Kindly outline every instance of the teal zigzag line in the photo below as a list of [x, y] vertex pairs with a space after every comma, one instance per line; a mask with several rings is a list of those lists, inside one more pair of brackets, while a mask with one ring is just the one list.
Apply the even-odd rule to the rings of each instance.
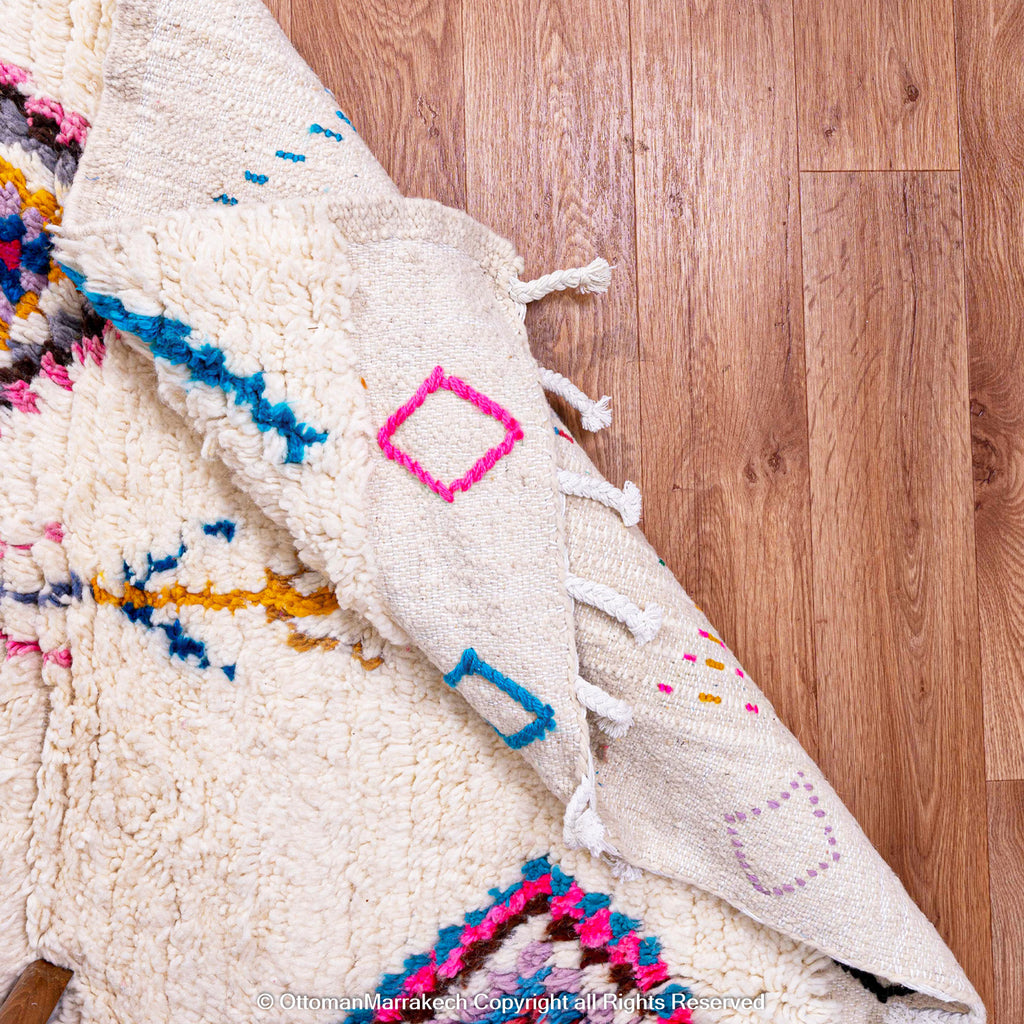
[[194, 381], [221, 389], [232, 396], [237, 405], [250, 408], [253, 421], [262, 432], [273, 430], [285, 439], [287, 446], [286, 463], [302, 463], [307, 446], [325, 441], [328, 435], [298, 420], [289, 405], [284, 402], [272, 403], [265, 398], [265, 381], [262, 371], [243, 378], [228, 371], [224, 352], [207, 342], [194, 348], [185, 341], [192, 333], [192, 327], [171, 318], [138, 314], [128, 311], [120, 300], [88, 289], [84, 275], [60, 263], [61, 268], [78, 289], [90, 302], [98, 313], [119, 328], [136, 335], [148, 345], [155, 356], [186, 367]]

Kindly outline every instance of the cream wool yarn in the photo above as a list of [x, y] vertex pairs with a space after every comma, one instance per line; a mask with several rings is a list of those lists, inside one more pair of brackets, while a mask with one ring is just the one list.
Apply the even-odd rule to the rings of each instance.
[[[461, 213], [401, 196], [256, 0], [17, 3], [4, 8], [0, 177], [8, 213], [4, 320], [0, 439], [6, 489], [0, 503], [1, 758], [13, 799], [3, 802], [0, 972], [9, 980], [35, 954], [75, 970], [60, 1020], [511, 1020], [485, 1005], [494, 996], [655, 995], [661, 1004], [587, 1010], [591, 1020], [690, 1019], [682, 994], [764, 997], [763, 1008], [693, 1010], [695, 1021], [983, 1021], [984, 1010], [951, 956], [759, 692], [635, 529], [638, 493], [606, 483], [550, 414], [522, 324], [522, 306], [548, 288], [523, 286], [512, 247]], [[427, 1013], [296, 1005], [281, 996], [356, 996], [460, 995], [470, 1006]], [[603, 287], [606, 265], [579, 279]]]
[[[296, 629], [311, 635], [311, 615], [290, 626], [256, 605], [228, 612], [197, 608], [185, 619], [189, 634], [206, 638], [219, 663], [236, 658], [237, 673], [254, 681], [242, 691], [222, 672], [175, 667], [158, 635], [124, 628], [121, 610], [103, 600], [71, 611], [70, 629], [82, 638], [73, 668], [52, 691], [53, 717], [37, 815], [31, 922], [46, 922], [33, 950], [53, 958], [74, 956], [77, 973], [59, 1019], [205, 1020], [212, 1004], [226, 1020], [333, 1019], [330, 1014], [257, 1013], [252, 1002], [258, 993], [372, 993], [384, 971], [400, 970], [404, 957], [430, 948], [442, 923], [460, 922], [468, 909], [488, 905], [487, 889], [513, 883], [522, 864], [545, 852], [591, 892], [616, 891], [616, 907], [639, 916], [663, 944], [665, 961], [687, 964], [681, 978], [698, 994], [770, 995], [771, 1020], [821, 1022], [834, 1020], [846, 977], [828, 958], [764, 928], [715, 898], [651, 875], [623, 884], [588, 854], [563, 849], [557, 838], [560, 809], [533, 774], [415, 652], [388, 646], [383, 665], [362, 664], [343, 643], [300, 651], [289, 643]], [[302, 570], [287, 540], [230, 482], [219, 463], [199, 458], [198, 443], [169, 410], [147, 400], [156, 382], [143, 359], [113, 339], [103, 365], [80, 376], [69, 459], [90, 468], [73, 482], [68, 498], [70, 558], [97, 579], [117, 572], [126, 535], [160, 550], [188, 548], [179, 565], [155, 574], [194, 591], [257, 590], [270, 567], [281, 578]], [[873, 998], [853, 989], [848, 1018], [870, 1020]], [[234, 538], [203, 531], [210, 521], [235, 523]], [[78, 516], [109, 526], [103, 534], [74, 529]], [[335, 622], [325, 636], [340, 640], [355, 623]], [[305, 577], [303, 589], [315, 594], [325, 582]], [[139, 707], [138, 680], [146, 680], [146, 706]], [[572, 965], [580, 955], [569, 947], [559, 954]], [[110, 673], [114, 651], [123, 669]]]

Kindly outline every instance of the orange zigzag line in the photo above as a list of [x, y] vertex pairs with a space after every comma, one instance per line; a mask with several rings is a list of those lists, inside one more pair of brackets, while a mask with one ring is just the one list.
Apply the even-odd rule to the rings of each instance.
[[291, 583], [292, 577], [281, 576], [267, 569], [267, 586], [257, 591], [238, 589], [222, 593], [215, 592], [210, 581], [201, 591], [191, 591], [178, 583], [155, 591], [146, 591], [126, 582], [123, 595], [119, 596], [104, 589], [99, 582], [99, 577], [92, 579], [92, 588], [98, 602], [121, 605], [128, 603], [137, 608], [148, 606], [162, 608], [171, 605], [179, 607], [196, 606], [215, 611], [228, 610], [233, 611], [245, 607], [262, 606], [267, 612], [269, 620], [280, 617], [299, 618], [316, 615], [327, 615], [339, 609], [335, 593], [328, 587], [323, 587], [308, 595], [300, 593]]
[[[122, 597], [101, 587], [98, 576], [91, 581], [92, 590], [97, 603], [121, 606], [128, 603], [136, 607], [196, 606], [215, 611], [228, 610], [232, 612], [240, 608], [257, 606], [265, 608], [268, 621], [284, 620], [289, 632], [288, 645], [301, 653], [316, 648], [332, 650], [338, 646], [338, 640], [329, 637], [315, 638], [302, 633], [287, 619], [329, 614], [339, 609], [335, 593], [328, 587], [322, 587], [308, 595], [300, 593], [291, 582], [294, 578], [277, 574], [267, 569], [267, 586], [258, 591], [237, 589], [223, 593], [215, 593], [210, 582], [200, 591], [191, 591], [178, 583], [150, 593], [126, 582]], [[361, 644], [356, 642], [351, 655], [367, 670], [371, 671], [383, 664], [383, 658], [363, 658]]]
[[61, 208], [54, 195], [45, 189], [31, 190], [28, 185], [24, 172], [0, 156], [0, 185], [4, 184], [13, 183], [23, 204], [36, 208], [46, 220], [52, 223], [60, 223]]
[[[0, 186], [13, 184], [18, 193], [23, 208], [32, 207], [39, 211], [44, 220], [52, 224], [60, 224], [61, 208], [53, 194], [43, 189], [32, 191], [28, 186], [24, 173], [12, 164], [0, 157]], [[27, 292], [15, 305], [15, 318], [26, 319], [38, 310], [39, 295], [33, 292]], [[10, 325], [0, 321], [0, 350], [7, 350], [10, 336]], [[56, 264], [52, 264], [49, 276], [51, 284], [56, 279], [55, 275], [64, 276]]]

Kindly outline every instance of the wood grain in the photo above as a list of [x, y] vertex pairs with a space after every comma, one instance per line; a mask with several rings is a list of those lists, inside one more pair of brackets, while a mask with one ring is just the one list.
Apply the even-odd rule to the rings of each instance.
[[525, 279], [562, 267], [584, 265], [600, 254], [615, 266], [611, 290], [604, 296], [554, 295], [528, 309], [527, 322], [533, 352], [542, 363], [564, 374], [594, 397], [612, 396], [613, 426], [595, 435], [580, 434], [577, 415], [559, 404], [558, 410], [608, 478], [617, 483], [640, 477], [635, 277], [627, 7], [590, 0], [516, 0], [496, 6], [486, 0], [464, 0], [468, 210], [475, 217], [514, 242], [526, 263]]
[[985, 0], [961, 0], [957, 7], [958, 53], [962, 146], [968, 331], [974, 464], [976, 545], [980, 605], [988, 778], [993, 779], [1024, 779], [1024, 601], [1024, 301], [1024, 239], [1020, 227], [1020, 210], [1024, 204], [1024, 95], [1020, 71], [1024, 58], [1024, 7]]
[[952, 12], [949, 0], [795, 0], [801, 166], [802, 170], [953, 169], [958, 167], [956, 98]]
[[355, 6], [336, 0], [314, 3], [292, 0], [292, 40], [346, 109], [352, 110], [355, 127], [404, 194], [428, 197], [458, 207], [465, 206], [464, 114], [460, 0], [366, 0]]
[[[1020, 7], [987, 0], [795, 1], [795, 25], [787, 2], [631, 0], [631, 5], [519, 0], [495, 7], [480, 0], [267, 0], [287, 20], [299, 50], [353, 111], [362, 133], [406, 193], [434, 196], [468, 211], [514, 240], [527, 259], [527, 277], [603, 254], [620, 265], [607, 298], [552, 297], [530, 310], [531, 341], [544, 361], [615, 401], [616, 423], [586, 444], [612, 479], [643, 474], [647, 532], [832, 779], [992, 1003], [979, 674], [983, 668], [990, 776], [1024, 778], [1024, 698], [1016, 683], [1024, 666], [1024, 381], [1020, 303], [1024, 274], [1018, 215], [1024, 195], [1023, 89], [1024, 27]], [[989, 784], [998, 994], [993, 1024], [1020, 1020], [1021, 784]], [[956, 10], [966, 250], [966, 334], [955, 175], [807, 175], [797, 170], [958, 168], [952, 14]], [[809, 395], [805, 396], [800, 196], [805, 202]], [[975, 516], [982, 641], [979, 649], [971, 513]], [[966, 346], [969, 337], [972, 416], [968, 414]], [[812, 414], [810, 491], [806, 401]], [[974, 434], [974, 492], [970, 480], [970, 428]]]
[[811, 611], [806, 421], [800, 287], [799, 214], [790, 4], [777, 0], [752, 7], [724, 0], [699, 5], [637, 0], [632, 4], [637, 232], [646, 532], [813, 757], [817, 744]]
[[1024, 847], [1024, 781], [1014, 781], [988, 783], [989, 841], [994, 946], [996, 950], [995, 967], [996, 988], [994, 1001], [990, 1006], [992, 1024], [1018, 1024], [1024, 1017], [1024, 959], [1020, 952], [1024, 949], [1024, 863], [1020, 854]]
[[804, 175], [801, 180], [816, 623], [822, 768], [882, 854], [941, 933], [984, 998], [991, 995], [981, 695], [974, 560], [959, 190], [956, 173]]
[[40, 959], [29, 964], [21, 974], [0, 1008], [0, 1024], [46, 1024], [72, 976], [71, 971]]

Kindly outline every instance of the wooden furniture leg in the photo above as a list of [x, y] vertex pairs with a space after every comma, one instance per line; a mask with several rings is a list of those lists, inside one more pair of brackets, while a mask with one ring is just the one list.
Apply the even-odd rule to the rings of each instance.
[[72, 976], [72, 972], [40, 959], [27, 966], [0, 1007], [0, 1024], [46, 1024], [61, 995]]

